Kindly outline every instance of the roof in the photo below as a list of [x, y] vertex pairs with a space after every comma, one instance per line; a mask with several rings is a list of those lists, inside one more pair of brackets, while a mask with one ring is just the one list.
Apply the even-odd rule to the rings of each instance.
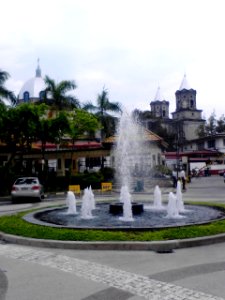
[[[147, 141], [154, 142], [161, 142], [164, 146], [168, 145], [164, 142], [163, 138], [162, 138], [153, 132], [143, 127], [142, 127]], [[115, 135], [113, 136], [112, 136], [105, 138], [103, 143], [107, 143], [111, 144], [115, 143], [118, 137], [119, 136]]]
[[40, 98], [40, 92], [45, 90], [46, 88], [45, 82], [43, 78], [41, 76], [41, 70], [39, 65], [39, 61], [38, 60], [38, 65], [36, 70], [35, 77], [32, 78], [26, 81], [22, 87], [19, 93], [19, 100], [23, 100], [24, 98], [24, 93], [27, 92], [29, 93], [29, 98], [33, 99], [34, 98]]
[[[92, 149], [101, 148], [101, 143], [94, 141], [76, 141], [74, 145], [74, 148], [73, 147], [73, 144], [70, 142], [63, 144], [65, 145], [60, 145], [59, 149], [61, 150], [64, 149], [72, 149], [72, 147], [74, 150], [87, 149]], [[58, 145], [54, 143], [46, 143], [45, 148], [46, 152], [48, 150], [56, 150], [58, 149]], [[32, 148], [35, 149], [41, 149], [42, 144], [40, 143], [42, 142], [37, 142], [32, 144]]]
[[162, 95], [160, 87], [158, 87], [154, 100], [154, 101], [158, 101], [156, 100], [161, 101], [165, 100], [163, 96]]
[[180, 91], [185, 89], [188, 90], [192, 89], [190, 85], [187, 80], [186, 75], [185, 73], [179, 89]]

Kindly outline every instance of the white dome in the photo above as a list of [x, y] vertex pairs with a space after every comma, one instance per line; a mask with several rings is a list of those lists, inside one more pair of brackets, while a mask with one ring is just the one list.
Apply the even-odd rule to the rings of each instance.
[[19, 93], [19, 100], [24, 102], [31, 101], [39, 100], [40, 98], [40, 92], [44, 91], [46, 88], [45, 82], [41, 76], [41, 70], [39, 66], [39, 64], [36, 70], [36, 76], [32, 78], [25, 82], [21, 89]]

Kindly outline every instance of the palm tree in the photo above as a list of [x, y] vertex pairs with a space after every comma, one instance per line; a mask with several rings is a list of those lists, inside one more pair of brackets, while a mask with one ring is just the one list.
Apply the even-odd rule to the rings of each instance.
[[[51, 103], [53, 106], [59, 110], [71, 108], [79, 108], [80, 104], [78, 100], [76, 99], [74, 95], [68, 95], [67, 93], [72, 90], [76, 89], [76, 85], [74, 81], [70, 81], [66, 80], [62, 81], [57, 84], [54, 80], [47, 76], [44, 78], [47, 87], [45, 91], [46, 93], [46, 101], [49, 105]], [[49, 94], [50, 98], [49, 100], [48, 96]]]
[[7, 72], [0, 70], [0, 102], [3, 103], [4, 103], [4, 99], [8, 100], [12, 105], [15, 105], [16, 103], [16, 98], [13, 92], [6, 89], [4, 85], [6, 80], [8, 80], [10, 76]]
[[110, 102], [108, 98], [108, 91], [104, 88], [103, 87], [102, 93], [98, 94], [97, 101], [97, 105], [94, 105], [90, 102], [84, 104], [83, 109], [95, 112], [95, 114], [98, 118], [101, 123], [104, 130], [101, 131], [101, 137], [103, 140], [104, 136], [109, 136], [113, 134], [115, 130], [115, 126], [116, 122], [115, 117], [111, 116], [113, 115], [108, 114], [108, 111], [114, 112], [121, 112], [121, 105], [117, 102]]

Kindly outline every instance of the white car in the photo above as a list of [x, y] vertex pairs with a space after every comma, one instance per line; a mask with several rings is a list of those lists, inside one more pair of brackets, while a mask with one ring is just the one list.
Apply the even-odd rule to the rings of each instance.
[[12, 187], [11, 194], [12, 202], [14, 203], [21, 199], [31, 199], [36, 201], [40, 201], [45, 198], [44, 197], [44, 190], [42, 185], [37, 177], [19, 177], [14, 183]]

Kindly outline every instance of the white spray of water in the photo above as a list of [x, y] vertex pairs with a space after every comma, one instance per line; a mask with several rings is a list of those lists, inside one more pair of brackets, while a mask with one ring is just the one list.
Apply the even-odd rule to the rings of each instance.
[[66, 200], [67, 206], [68, 207], [67, 214], [77, 214], [76, 205], [76, 198], [73, 192], [72, 191], [68, 191], [67, 194]]
[[173, 194], [175, 193], [170, 192], [168, 198], [167, 212], [167, 216], [165, 217], [170, 218], [180, 218], [180, 217], [177, 206], [177, 199], [175, 195]]
[[90, 185], [89, 190], [89, 195], [91, 204], [92, 210], [96, 209], [96, 206], [94, 194]]
[[131, 196], [130, 194], [127, 186], [123, 186], [121, 189], [122, 195], [120, 195], [120, 199], [123, 204], [123, 217], [118, 218], [123, 221], [131, 221], [135, 220], [133, 218], [132, 207], [131, 200]]
[[115, 161], [116, 177], [120, 186], [127, 186], [129, 191], [136, 183], [134, 179], [134, 176], [139, 179], [143, 176], [146, 171], [148, 167], [148, 161], [146, 158], [146, 152], [145, 143], [144, 139], [146, 138], [143, 127], [137, 124], [130, 115], [126, 112], [124, 112], [121, 117], [117, 129], [117, 141], [114, 153]]
[[154, 190], [153, 201], [153, 207], [157, 209], [161, 209], [163, 208], [162, 201], [162, 196], [161, 191], [158, 185], [156, 185]]
[[88, 188], [87, 188], [85, 189], [84, 190], [84, 194], [82, 198], [81, 214], [81, 218], [84, 219], [92, 219], [93, 217], [92, 212], [93, 206], [92, 197], [90, 196], [90, 192]]
[[183, 200], [181, 188], [181, 183], [178, 179], [176, 191], [177, 205], [178, 212], [185, 212], [185, 210]]

